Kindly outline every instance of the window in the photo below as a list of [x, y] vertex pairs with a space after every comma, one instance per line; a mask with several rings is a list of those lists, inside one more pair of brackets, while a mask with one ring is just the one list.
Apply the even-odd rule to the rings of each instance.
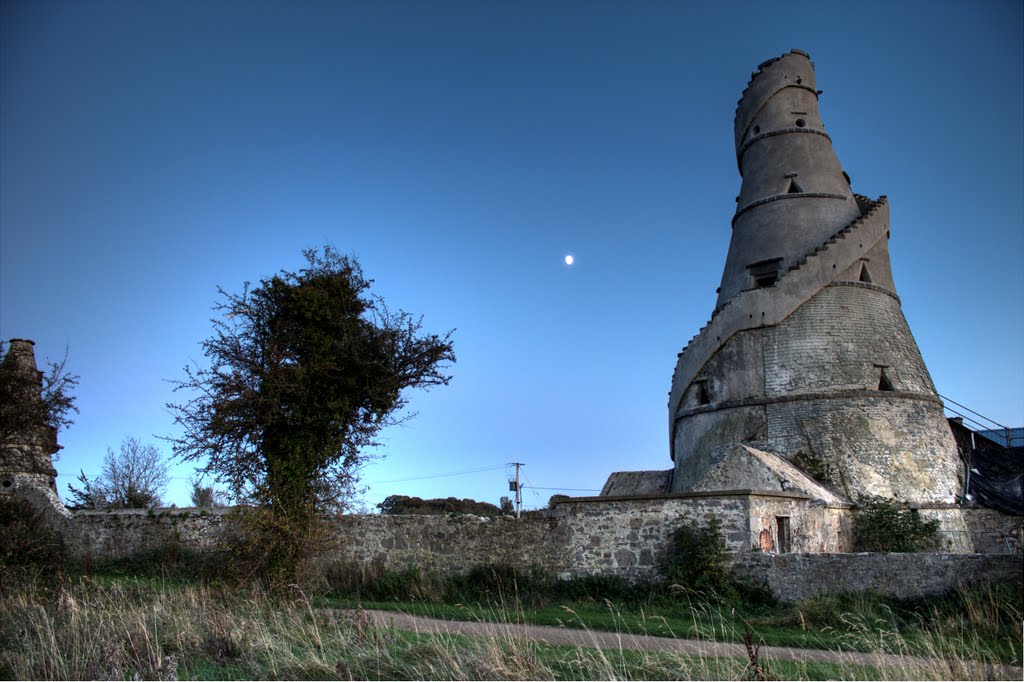
[[763, 288], [772, 286], [779, 280], [782, 261], [782, 258], [773, 258], [753, 263], [747, 266], [748, 271], [753, 279], [754, 288]]
[[886, 368], [882, 367], [880, 369], [880, 376], [878, 388], [879, 391], [894, 391], [895, 389], [890, 379], [887, 375]]
[[777, 532], [777, 551], [780, 553], [789, 553], [792, 551], [791, 544], [791, 538], [790, 517], [776, 516]]
[[697, 380], [697, 390], [698, 404], [702, 406], [709, 405], [711, 401], [709, 393], [707, 389], [707, 379], [703, 380]]

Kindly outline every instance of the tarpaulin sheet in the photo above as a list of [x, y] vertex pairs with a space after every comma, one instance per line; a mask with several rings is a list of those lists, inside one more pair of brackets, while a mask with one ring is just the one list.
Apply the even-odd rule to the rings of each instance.
[[995, 447], [980, 447], [972, 452], [970, 464], [973, 470], [970, 475], [968, 490], [979, 504], [1011, 514], [1024, 515], [1024, 447], [1001, 448]]

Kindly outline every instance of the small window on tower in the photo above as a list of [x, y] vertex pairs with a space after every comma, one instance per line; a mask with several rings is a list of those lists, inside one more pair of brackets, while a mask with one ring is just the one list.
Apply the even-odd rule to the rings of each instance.
[[861, 272], [860, 271], [859, 282], [872, 283], [872, 279], [866, 263], [862, 263]]
[[802, 193], [803, 190], [797, 182], [795, 178], [790, 178], [786, 193], [789, 194], [795, 194]]
[[878, 388], [879, 391], [895, 391], [894, 387], [890, 379], [887, 375], [886, 368], [882, 367], [880, 370], [880, 376]]
[[748, 265], [747, 268], [753, 280], [754, 288], [763, 288], [772, 286], [778, 281], [783, 258], [774, 258], [761, 261]]
[[697, 389], [698, 405], [709, 405], [711, 402], [710, 396], [707, 387], [707, 380], [698, 380], [697, 385]]

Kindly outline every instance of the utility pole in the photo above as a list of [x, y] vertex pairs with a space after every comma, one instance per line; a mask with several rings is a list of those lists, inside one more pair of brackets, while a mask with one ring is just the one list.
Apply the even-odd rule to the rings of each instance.
[[520, 518], [522, 500], [521, 495], [520, 468], [521, 467], [526, 465], [518, 462], [514, 462], [516, 469], [516, 475], [514, 485], [516, 494], [515, 501], [516, 519]]

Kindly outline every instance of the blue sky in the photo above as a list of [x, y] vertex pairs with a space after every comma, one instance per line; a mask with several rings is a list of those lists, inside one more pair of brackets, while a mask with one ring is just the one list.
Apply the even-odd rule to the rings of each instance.
[[[2, 5], [2, 100], [0, 104], [0, 338], [34, 338], [39, 363], [70, 351], [70, 365], [81, 377], [77, 423], [61, 436], [60, 483], [98, 471], [105, 449], [130, 434], [149, 440], [173, 432], [170, 383], [201, 351], [218, 285], [230, 290], [302, 262], [301, 249], [327, 244], [357, 256], [389, 304], [424, 316], [425, 329], [455, 332], [457, 359], [451, 386], [410, 396], [417, 418], [384, 434], [386, 456], [365, 468], [368, 507], [390, 494], [472, 497], [493, 502], [507, 493], [503, 463], [526, 462], [526, 506], [542, 506], [557, 489], [598, 489], [613, 470], [669, 468], [666, 398], [677, 353], [712, 312], [740, 182], [733, 149], [732, 119], [737, 99], [758, 63], [796, 47], [809, 52], [816, 65], [822, 116], [857, 193], [891, 198], [893, 271], [907, 317], [940, 393], [1008, 425], [1024, 424], [1022, 333], [1024, 278], [1022, 5], [1019, 1], [817, 3], [803, 8], [740, 2], [67, 2], [6, 0]], [[177, 465], [168, 499], [186, 505], [189, 466]], [[473, 475], [424, 477], [495, 466]]]

